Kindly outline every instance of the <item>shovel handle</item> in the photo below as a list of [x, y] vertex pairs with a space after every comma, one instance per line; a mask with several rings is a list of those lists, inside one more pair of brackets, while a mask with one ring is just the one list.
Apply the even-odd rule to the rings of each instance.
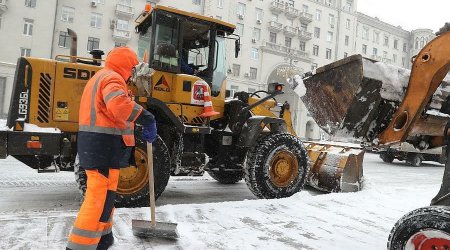
[[155, 213], [156, 213], [155, 208], [155, 202], [154, 183], [153, 163], [153, 158], [152, 143], [147, 142], [147, 157], [149, 176], [149, 196], [150, 200], [151, 216], [151, 226], [154, 227], [156, 226], [156, 222]]

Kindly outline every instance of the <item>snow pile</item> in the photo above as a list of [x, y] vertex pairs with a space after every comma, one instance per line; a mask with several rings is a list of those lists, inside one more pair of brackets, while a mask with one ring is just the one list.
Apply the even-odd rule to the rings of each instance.
[[291, 87], [298, 97], [303, 97], [306, 93], [306, 88], [303, 81], [302, 77], [300, 75], [296, 75], [292, 77], [294, 78], [288, 78], [287, 81]]
[[43, 128], [33, 124], [27, 123], [25, 123], [24, 126], [24, 131], [26, 132], [30, 132], [47, 133], [61, 133], [61, 130], [57, 128]]
[[[213, 181], [170, 181], [169, 186], [157, 202], [157, 221], [177, 222], [180, 237], [176, 242], [159, 239], [144, 240], [132, 236], [131, 223], [132, 219], [150, 219], [149, 208], [116, 209], [113, 231], [117, 241], [110, 250], [130, 249], [291, 249], [385, 249], [389, 232], [397, 220], [406, 213], [416, 208], [428, 205], [430, 200], [438, 191], [443, 171], [442, 167], [430, 166], [414, 168], [402, 163], [395, 166], [383, 163], [375, 154], [367, 154], [365, 158], [365, 183], [362, 191], [353, 193], [322, 194], [308, 189], [288, 198], [269, 200], [256, 200], [248, 190], [244, 182], [225, 186]], [[45, 187], [40, 194], [30, 200], [17, 202], [26, 194], [37, 188], [34, 187], [24, 192], [1, 189], [0, 206], [0, 249], [64, 249], [77, 210], [72, 207], [61, 212], [46, 208], [36, 211], [36, 203], [42, 203], [42, 197], [52, 192], [56, 194], [52, 200], [47, 195], [47, 201], [63, 201], [64, 197], [78, 193], [75, 187], [71, 190]], [[11, 173], [17, 176], [21, 166], [11, 168], [11, 164], [1, 160], [0, 167], [7, 168], [11, 171], [0, 171], [0, 180]], [[26, 209], [31, 211], [6, 213], [1, 209], [14, 203], [19, 204], [17, 209]], [[67, 181], [73, 182], [73, 177], [69, 175]]]
[[408, 84], [411, 71], [406, 69], [386, 64], [382, 62], [373, 62], [369, 60], [362, 60], [363, 62], [364, 75], [369, 78], [380, 80], [382, 83], [382, 89], [380, 93], [383, 99], [394, 101], [402, 101]]

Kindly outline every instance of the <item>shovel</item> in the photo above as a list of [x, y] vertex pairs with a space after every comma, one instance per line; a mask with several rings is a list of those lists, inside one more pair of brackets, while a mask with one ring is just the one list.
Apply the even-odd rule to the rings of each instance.
[[177, 225], [176, 223], [160, 222], [156, 222], [155, 215], [155, 201], [154, 186], [153, 163], [152, 144], [147, 142], [147, 155], [148, 159], [149, 179], [149, 191], [151, 214], [151, 221], [139, 220], [132, 220], [132, 230], [134, 235], [138, 237], [145, 238], [157, 238], [155, 237], [174, 239], [178, 238]]

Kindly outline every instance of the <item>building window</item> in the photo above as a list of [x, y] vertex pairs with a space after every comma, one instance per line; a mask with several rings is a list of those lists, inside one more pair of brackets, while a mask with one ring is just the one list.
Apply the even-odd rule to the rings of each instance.
[[383, 58], [387, 58], [388, 56], [388, 52], [387, 51], [383, 51]]
[[36, 0], [25, 0], [25, 6], [28, 7], [32, 7], [32, 8], [36, 7]]
[[423, 48], [425, 44], [425, 40], [424, 37], [421, 37], [420, 42], [420, 48]]
[[261, 29], [257, 28], [254, 28], [253, 31], [253, 36], [252, 34], [253, 39], [256, 39], [254, 40], [259, 41], [261, 37], [260, 38], [261, 34]]
[[292, 40], [293, 39], [289, 37], [285, 37], [285, 46], [290, 48], [291, 46]]
[[90, 51], [94, 50], [95, 49], [99, 49], [100, 38], [99, 40], [99, 38], [89, 37], [88, 36], [87, 50]]
[[357, 22], [356, 27], [356, 31], [355, 34], [356, 32], [356, 37], [359, 37], [359, 25]]
[[292, 7], [294, 7], [294, 1], [296, 0], [287, 0], [286, 2], [287, 6]]
[[101, 28], [102, 24], [102, 14], [94, 13], [92, 13], [91, 16], [90, 26], [96, 28]]
[[403, 52], [407, 52], [407, 44], [405, 43], [403, 43]]
[[389, 44], [389, 37], [388, 36], [384, 36], [384, 46], [387, 46], [388, 48]]
[[317, 45], [313, 45], [313, 54], [314, 56], [318, 56], [319, 54], [319, 46]]
[[307, 13], [308, 13], [309, 7], [306, 5], [302, 5], [302, 12]]
[[365, 27], [363, 27], [362, 35], [362, 39], [367, 40], [369, 40], [369, 28]]
[[349, 44], [349, 36], [346, 35], [345, 38], [345, 46], [348, 46]]
[[119, 0], [119, 3], [126, 6], [131, 6], [131, 0]]
[[252, 93], [256, 92], [256, 89], [255, 88], [251, 88], [249, 87], [248, 89], [248, 93]]
[[129, 31], [129, 21], [120, 19], [117, 20], [116, 28], [119, 30], [125, 31]]
[[223, 8], [223, 2], [225, 1], [221, 0], [217, 0], [217, 4], [218, 8]]
[[398, 40], [396, 39], [394, 39], [394, 49], [398, 49]]
[[118, 47], [123, 47], [127, 46], [127, 44], [122, 42], [115, 42], [115, 45], [113, 46]]
[[332, 0], [325, 0], [325, 4], [329, 6], [333, 5], [332, 4]]
[[21, 56], [24, 57], [29, 57], [31, 54], [31, 49], [27, 48], [21, 48]]
[[397, 59], [397, 55], [395, 54], [393, 54], [393, 62], [396, 63]]
[[73, 23], [74, 19], [75, 9], [71, 7], [69, 7], [63, 6], [62, 9], [61, 21], [72, 23]]
[[330, 49], [326, 49], [326, 59], [331, 59], [332, 50]]
[[258, 49], [253, 47], [251, 51], [251, 59], [257, 60], [259, 57], [259, 51]]
[[273, 21], [278, 22], [279, 18], [280, 17], [276, 14], [272, 14], [272, 18], [271, 21]]
[[332, 26], [330, 27], [334, 27], [335, 20], [335, 16], [331, 14], [329, 16], [329, 24]]
[[348, 53], [346, 52], [344, 52], [344, 58], [347, 58], [348, 57]]
[[374, 31], [373, 36], [373, 42], [374, 42], [378, 44], [379, 42], [379, 33]]
[[316, 27], [314, 29], [314, 37], [316, 38], [320, 38], [320, 28]]
[[61, 31], [59, 36], [59, 40], [58, 44], [60, 47], [69, 48], [70, 46], [70, 44], [71, 40], [69, 34], [68, 36], [68, 32]]
[[257, 77], [257, 68], [252, 68], [251, 66], [250, 71], [250, 78], [251, 80], [255, 80]]
[[306, 43], [304, 41], [300, 41], [300, 46], [299, 47], [300, 51], [305, 51], [306, 49]]
[[256, 20], [262, 22], [263, 18], [263, 10], [259, 8], [256, 8]]
[[377, 54], [377, 48], [373, 48], [373, 55], [376, 56], [377, 56], [378, 52]]
[[240, 15], [245, 16], [246, 10], [246, 5], [242, 3], [238, 3], [237, 11], [237, 15]]
[[349, 31], [351, 24], [351, 20], [350, 19], [346, 19], [346, 23], [345, 26], [346, 24], [346, 29], [348, 29]]
[[192, 3], [195, 5], [201, 5], [201, 0], [192, 0]]
[[332, 42], [333, 38], [333, 32], [330, 32], [330, 30], [327, 34], [327, 40], [328, 42]]
[[269, 41], [272, 43], [276, 43], [277, 34], [273, 32], [270, 32], [270, 37]]
[[362, 47], [362, 52], [365, 56], [367, 53], [367, 45], [363, 44]]
[[244, 25], [240, 23], [237, 23], [236, 26], [236, 31], [235, 29], [236, 34], [242, 37], [243, 35]]
[[419, 47], [419, 38], [416, 38], [415, 41], [415, 49], [417, 50]]
[[321, 16], [322, 12], [321, 10], [316, 9], [315, 18], [316, 21], [320, 21], [321, 20]]
[[232, 72], [234, 77], [239, 77], [240, 75], [240, 65], [238, 64], [233, 64], [232, 69], [233, 67], [233, 72]]
[[311, 66], [311, 70], [313, 71], [317, 69], [318, 65], [317, 63], [312, 63]]
[[406, 67], [406, 58], [404, 57], [402, 57], [402, 66], [405, 67]]
[[34, 21], [31, 19], [24, 19], [23, 34], [28, 36], [32, 36], [33, 32], [33, 25]]

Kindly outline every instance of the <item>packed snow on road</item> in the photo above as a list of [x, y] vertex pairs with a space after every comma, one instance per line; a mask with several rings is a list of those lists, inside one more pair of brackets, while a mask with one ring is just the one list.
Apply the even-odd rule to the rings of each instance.
[[[275, 200], [258, 200], [252, 195], [243, 181], [233, 185], [221, 185], [208, 176], [198, 178], [184, 177], [171, 178], [166, 190], [157, 202], [157, 221], [177, 222], [180, 238], [176, 241], [168, 241], [159, 239], [143, 240], [132, 236], [131, 219], [150, 219], [149, 208], [116, 209], [114, 231], [116, 242], [111, 249], [325, 249], [385, 249], [389, 233], [396, 221], [404, 214], [416, 208], [427, 206], [440, 187], [442, 175], [444, 169], [442, 165], [428, 162], [417, 168], [411, 167], [404, 163], [396, 162], [392, 164], [383, 163], [376, 154], [367, 153], [364, 161], [365, 181], [363, 191], [355, 193], [323, 194], [311, 189], [307, 189], [288, 198]], [[0, 249], [64, 249], [67, 237], [80, 204], [80, 196], [75, 183], [73, 173], [38, 173], [10, 157], [0, 162]]]

